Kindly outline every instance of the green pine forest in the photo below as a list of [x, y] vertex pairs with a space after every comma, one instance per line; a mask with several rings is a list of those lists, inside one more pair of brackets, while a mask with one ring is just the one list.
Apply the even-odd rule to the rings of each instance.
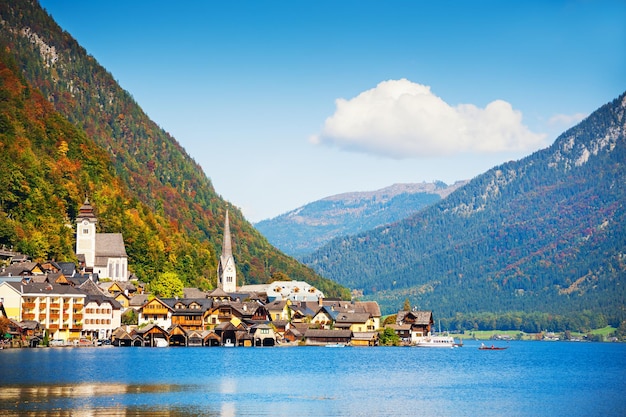
[[61, 261], [74, 261], [74, 220], [81, 203], [88, 197], [96, 209], [99, 232], [123, 232], [129, 258], [129, 266], [137, 278], [148, 283], [161, 273], [176, 272], [185, 285], [208, 289], [215, 285], [217, 261], [220, 253], [225, 212], [229, 210], [233, 249], [242, 283], [253, 284], [282, 279], [306, 280], [329, 296], [350, 297], [347, 289], [320, 276], [307, 267], [277, 250], [244, 219], [240, 211], [220, 197], [205, 174], [174, 138], [149, 119], [129, 93], [120, 88], [111, 74], [103, 68], [35, 2], [21, 1], [0, 3], [0, 62], [2, 74], [0, 89], [0, 147], [5, 163], [0, 166], [0, 244], [29, 255], [35, 260], [55, 259]]
[[376, 299], [384, 312], [398, 309], [398, 300], [408, 299], [412, 305], [436, 311], [439, 317], [446, 320], [449, 328], [493, 328], [497, 323], [520, 330], [524, 324], [545, 329], [589, 328], [589, 322], [617, 327], [626, 320], [626, 119], [626, 94], [622, 94], [558, 138], [553, 145], [518, 161], [509, 162], [480, 175], [446, 198], [403, 221], [354, 236], [337, 239], [302, 260], [321, 274], [358, 291], [365, 299]]

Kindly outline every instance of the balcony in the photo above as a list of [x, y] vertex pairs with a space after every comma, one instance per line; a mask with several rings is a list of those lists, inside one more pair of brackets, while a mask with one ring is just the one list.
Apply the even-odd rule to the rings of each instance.
[[49, 324], [48, 327], [49, 330], [58, 330], [59, 328], [59, 324], [57, 323], [52, 323], [54, 324]]
[[30, 310], [35, 309], [35, 303], [33, 302], [24, 302], [23, 301], [22, 306], [24, 309], [28, 309]]
[[52, 313], [49, 315], [50, 319], [55, 320], [59, 319], [60, 318], [60, 314], [58, 313]]
[[60, 304], [58, 303], [50, 303], [50, 308], [53, 309], [58, 309], [60, 308]]
[[148, 315], [152, 316], [154, 315], [167, 316], [169, 311], [167, 308], [145, 308], [143, 309], [143, 313], [146, 317]]
[[44, 311], [46, 309], [47, 305], [46, 303], [40, 303], [39, 306], [40, 311]]
[[201, 318], [190, 320], [192, 319], [178, 318], [172, 317], [172, 323], [174, 324], [178, 324], [184, 327], [191, 326], [202, 326], [203, 322]]
[[83, 316], [83, 314], [81, 313], [74, 313], [73, 315], [73, 319], [76, 320], [82, 320]]
[[66, 311], [70, 309], [70, 305], [69, 303], [65, 303], [64, 305], [63, 303], [63, 309]]
[[35, 320], [35, 313], [23, 313], [22, 316], [23, 316], [23, 320]]

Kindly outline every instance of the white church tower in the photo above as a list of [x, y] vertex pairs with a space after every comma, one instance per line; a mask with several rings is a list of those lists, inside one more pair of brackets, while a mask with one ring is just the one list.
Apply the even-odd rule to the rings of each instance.
[[218, 269], [218, 287], [227, 293], [232, 293], [236, 292], [236, 271], [235, 262], [232, 253], [232, 248], [228, 210], [226, 212], [223, 239], [222, 254], [219, 260]]
[[97, 219], [88, 198], [86, 198], [84, 204], [80, 207], [78, 215], [76, 219], [77, 226], [76, 233], [76, 255], [80, 254], [84, 255], [85, 261], [85, 267], [90, 270], [93, 270], [96, 254], [96, 227]]

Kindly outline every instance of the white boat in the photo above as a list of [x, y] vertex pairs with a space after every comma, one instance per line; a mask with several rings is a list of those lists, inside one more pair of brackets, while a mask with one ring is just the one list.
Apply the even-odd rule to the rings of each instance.
[[450, 336], [427, 336], [417, 342], [415, 346], [417, 347], [434, 348], [454, 348], [455, 344], [454, 338]]
[[235, 347], [234, 343], [230, 340], [232, 339], [226, 339], [226, 340], [223, 345], [225, 347]]
[[155, 338], [154, 343], [155, 343], [155, 347], [168, 347], [169, 345], [168, 341], [166, 339], [160, 338]]

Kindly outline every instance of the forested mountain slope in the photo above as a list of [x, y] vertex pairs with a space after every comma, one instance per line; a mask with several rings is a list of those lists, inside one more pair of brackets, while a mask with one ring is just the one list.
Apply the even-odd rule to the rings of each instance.
[[290, 255], [300, 258], [313, 252], [334, 238], [352, 235], [407, 218], [427, 206], [438, 201], [466, 183], [466, 181], [460, 181], [450, 186], [442, 182], [409, 184], [396, 184], [376, 191], [343, 193], [316, 201], [276, 217], [256, 223], [255, 227], [275, 246]]
[[[75, 129], [62, 132], [46, 129], [36, 132], [22, 131], [20, 117], [9, 114], [22, 97], [15, 96], [5, 115], [15, 130], [15, 137], [28, 152], [41, 156], [48, 150], [46, 165], [60, 164], [58, 150], [70, 145], [69, 162], [79, 165], [63, 198], [58, 198], [53, 225], [38, 214], [42, 182], [64, 180], [45, 177], [48, 167], [39, 173], [30, 172], [26, 167], [18, 166], [13, 191], [1, 200], [0, 226], [13, 230], [23, 221], [29, 227], [57, 229], [59, 217], [72, 222], [77, 209], [88, 194], [98, 211], [100, 231], [124, 233], [131, 269], [142, 279], [149, 281], [158, 272], [173, 270], [181, 272], [186, 283], [191, 284], [200, 276], [208, 286], [215, 278], [216, 260], [220, 250], [224, 213], [229, 207], [234, 253], [241, 276], [247, 283], [269, 282], [275, 274], [308, 281], [330, 295], [345, 294], [345, 290], [274, 248], [242, 215], [219, 196], [203, 171], [174, 139], [150, 120], [128, 93], [119, 87], [112, 75], [103, 68], [34, 1], [0, 2], [0, 42], [5, 72], [17, 67], [22, 90], [35, 93], [38, 89], [58, 113], [55, 117], [68, 119]], [[0, 243], [15, 246], [27, 253], [33, 236], [21, 233], [6, 232]], [[36, 256], [71, 257], [67, 241], [62, 249], [38, 252]], [[30, 200], [38, 202], [17, 212], [5, 202], [14, 201], [18, 206]], [[28, 115], [28, 123], [44, 125], [37, 110]], [[78, 136], [83, 143], [77, 150], [70, 148]], [[2, 136], [3, 146], [10, 146], [8, 137]], [[111, 176], [106, 178], [97, 172], [110, 172]], [[85, 170], [90, 165], [97, 165], [93, 171]], [[85, 142], [95, 143], [96, 149]]]
[[498, 166], [479, 176], [446, 198], [404, 221], [353, 237], [335, 240], [303, 260], [318, 272], [362, 293], [366, 298], [378, 300], [386, 313], [398, 309], [406, 297], [420, 307], [437, 311], [439, 317], [452, 317], [457, 313], [535, 311], [564, 315], [585, 311], [603, 316], [615, 323], [625, 319], [626, 279], [626, 98], [624, 94], [599, 109], [578, 125], [561, 135], [554, 144], [523, 159]]

